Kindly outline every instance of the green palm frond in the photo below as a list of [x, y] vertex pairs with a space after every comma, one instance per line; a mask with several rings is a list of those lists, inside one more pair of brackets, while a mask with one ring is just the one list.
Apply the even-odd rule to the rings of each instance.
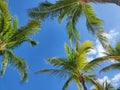
[[70, 77], [69, 77], [67, 81], [65, 83], [62, 89], [62, 90], [66, 90], [66, 89], [69, 85], [69, 83], [75, 78], [72, 76]]
[[106, 67], [104, 67], [104, 68], [100, 70], [100, 72], [104, 72], [114, 69], [120, 69], [120, 63], [115, 63], [110, 65]]
[[94, 85], [95, 89], [93, 90], [104, 90], [104, 89], [100, 83], [96, 80], [93, 78], [95, 76], [91, 77], [92, 76], [86, 76], [86, 80], [90, 82]]
[[39, 31], [39, 24], [40, 26], [39, 22], [38, 22], [34, 20], [30, 20], [27, 25], [18, 29], [11, 38], [11, 40], [15, 41], [13, 40], [19, 40], [20, 38], [20, 40], [24, 38], [29, 36], [30, 35], [34, 34], [38, 29]]
[[104, 57], [100, 57], [95, 59], [88, 63], [84, 69], [85, 71], [89, 71], [87, 70], [94, 69], [92, 68], [97, 66], [100, 65], [101, 62], [109, 60], [115, 60], [116, 61], [120, 60], [120, 56], [102, 56]]
[[0, 75], [3, 76], [6, 70], [8, 64], [14, 65], [13, 66], [17, 69], [18, 69], [21, 75], [22, 79], [22, 81], [26, 81], [28, 78], [28, 68], [27, 64], [24, 59], [21, 58], [17, 56], [11, 52], [7, 50], [3, 50], [2, 53], [4, 57], [3, 56], [2, 65], [2, 69]]
[[76, 58], [77, 68], [81, 68], [82, 69], [87, 65], [88, 61], [87, 62], [87, 57], [86, 53], [89, 52], [89, 51], [93, 45], [94, 44], [90, 41], [86, 41], [82, 44], [79, 43], [79, 40], [76, 45]]
[[[93, 42], [88, 40], [86, 41], [82, 44], [80, 44], [78, 50], [77, 50], [79, 53], [80, 54], [86, 53], [89, 52], [89, 51], [92, 47], [93, 46]], [[76, 46], [76, 48], [77, 48], [77, 47]]]
[[17, 29], [8, 41], [7, 47], [13, 49], [18, 46], [22, 43], [26, 41], [31, 43], [33, 46], [33, 44], [36, 45], [37, 43], [36, 42], [31, 40], [31, 39], [28, 38], [30, 35], [35, 34], [36, 31], [39, 30], [39, 25], [41, 25], [37, 22], [33, 20], [30, 20], [26, 26], [22, 27]]
[[8, 65], [8, 56], [5, 52], [5, 54], [3, 54], [3, 59], [1, 65], [0, 77], [1, 76], [3, 76], [5, 72]]
[[102, 22], [97, 16], [92, 7], [93, 6], [88, 5], [90, 4], [86, 4], [83, 6], [83, 10], [85, 14], [86, 18], [86, 25], [88, 29], [89, 30], [98, 37], [99, 40], [103, 46], [103, 47], [107, 49], [108, 47], [108, 41], [105, 35], [104, 36], [105, 33], [102, 27], [101, 28]]
[[68, 70], [66, 69], [71, 70], [75, 70], [74, 63], [70, 61], [66, 60], [68, 59], [58, 58], [49, 58], [46, 60], [54, 66], [61, 67], [63, 67], [61, 68]]
[[17, 56], [11, 52], [9, 51], [4, 51], [6, 52], [8, 56], [9, 62], [11, 64], [16, 68], [18, 69], [21, 75], [22, 79], [22, 81], [26, 81], [28, 78], [28, 66], [25, 60]]
[[71, 51], [68, 45], [66, 44], [65, 43], [64, 48], [68, 57], [70, 57], [71, 53]]
[[0, 24], [0, 32], [3, 31], [5, 31], [2, 33], [6, 32], [6, 31], [9, 27], [11, 19], [11, 17], [8, 9], [6, 8], [8, 8], [7, 3], [1, 0], [0, 3], [0, 22], [3, 22], [1, 23]]
[[34, 73], [37, 73], [35, 74], [46, 73], [50, 73], [51, 75], [55, 75], [60, 77], [61, 78], [66, 77], [70, 74], [74, 74], [67, 71], [68, 70], [60, 69], [61, 70], [57, 69], [43, 69], [45, 70], [40, 70]]
[[[58, 15], [59, 16], [60, 11], [61, 13], [61, 9], [64, 13], [63, 9], [64, 10], [67, 8], [65, 7], [69, 7], [73, 5], [74, 5], [74, 4], [79, 2], [79, 0], [70, 0], [72, 1], [66, 0], [60, 0], [58, 1], [54, 4], [51, 3], [46, 1], [46, 2], [40, 4], [38, 7], [30, 9], [29, 11], [29, 15], [33, 18], [40, 19], [45, 19], [47, 17], [53, 18], [57, 16]], [[65, 15], [62, 15], [63, 18]], [[69, 12], [68, 10], [67, 12]]]
[[[81, 15], [82, 15], [82, 6], [81, 5], [74, 5], [74, 6], [72, 6], [71, 10], [69, 10], [68, 17], [67, 17], [68, 23], [67, 23], [67, 31], [69, 36], [69, 39], [72, 39], [73, 41], [76, 41], [79, 40], [79, 33], [78, 30], [76, 29], [76, 25]], [[69, 9], [70, 9], [70, 8]]]
[[75, 81], [77, 85], [78, 90], [81, 90], [81, 85], [78, 79], [79, 78], [75, 78]]

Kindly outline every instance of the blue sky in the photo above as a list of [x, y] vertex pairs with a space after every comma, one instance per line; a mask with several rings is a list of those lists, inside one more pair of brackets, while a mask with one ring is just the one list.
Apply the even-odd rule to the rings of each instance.
[[[49, 74], [43, 74], [37, 75], [33, 73], [39, 70], [46, 68], [50, 68], [51, 66], [49, 63], [45, 62], [45, 58], [50, 57], [60, 57], [65, 56], [64, 45], [64, 43], [68, 43], [67, 35], [65, 29], [65, 21], [64, 21], [60, 24], [58, 24], [56, 19], [54, 20], [50, 20], [48, 19], [42, 24], [41, 29], [34, 37], [33, 35], [33, 39], [39, 41], [37, 42], [41, 42], [38, 45], [32, 48], [28, 43], [25, 43], [17, 49], [13, 51], [19, 56], [26, 59], [29, 66], [29, 78], [28, 83], [22, 84], [22, 86], [19, 82], [20, 80], [20, 76], [18, 72], [11, 66], [8, 67], [5, 76], [2, 78], [0, 78], [0, 90], [61, 90], [62, 87], [64, 83], [65, 79], [60, 79], [54, 76], [49, 76]], [[120, 7], [110, 4], [93, 4], [94, 8], [98, 15], [103, 21], [103, 26], [108, 33], [109, 39], [111, 43], [111, 44], [115, 45], [116, 41], [120, 40], [119, 39], [120, 27]], [[46, 0], [9, 0], [9, 8], [13, 16], [17, 16], [19, 20], [19, 24], [20, 26], [25, 25], [30, 18], [28, 17], [27, 10], [28, 9], [38, 5], [41, 1], [42, 2]], [[83, 17], [77, 25], [77, 27], [80, 31], [80, 36], [81, 42], [83, 42], [88, 39], [94, 41], [95, 43], [94, 47], [96, 48], [92, 53], [92, 54], [96, 54], [96, 56], [99, 56], [99, 53], [103, 51], [104, 51], [97, 40], [96, 39], [90, 32], [88, 32], [85, 26], [84, 17]], [[107, 73], [103, 73], [99, 75], [98, 76], [101, 81], [102, 81], [103, 78], [108, 78], [109, 76], [109, 80], [112, 80], [112, 82], [116, 82], [115, 83], [119, 81], [120, 77], [119, 71], [110, 71]], [[77, 90], [76, 86], [73, 82], [68, 89], [69, 90]], [[47, 0], [53, 2], [56, 0]], [[91, 57], [87, 57], [89, 58], [93, 58], [92, 55]], [[103, 64], [103, 65], [107, 65], [108, 63], [107, 64]], [[117, 77], [117, 81], [116, 79]]]

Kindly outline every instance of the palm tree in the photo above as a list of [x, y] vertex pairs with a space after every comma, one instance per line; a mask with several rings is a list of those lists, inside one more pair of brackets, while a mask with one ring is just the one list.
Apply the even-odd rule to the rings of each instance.
[[104, 81], [100, 84], [100, 83], [97, 79], [96, 83], [99, 84], [100, 87], [99, 88], [97, 87], [93, 87], [95, 88], [91, 90], [115, 90], [115, 89], [111, 83], [106, 80]]
[[85, 3], [85, 1], [83, 0], [58, 0], [55, 4], [51, 3], [46, 1], [47, 2], [42, 3], [37, 7], [33, 8], [29, 10], [29, 16], [37, 20], [42, 20], [44, 21], [45, 19], [50, 17], [52, 20], [54, 17], [58, 17], [58, 21], [59, 23], [65, 18], [67, 21], [67, 26], [66, 24], [67, 30], [67, 34], [68, 32], [69, 39], [73, 41], [73, 40], [76, 41], [79, 39], [79, 33], [76, 27], [76, 25], [82, 15], [84, 15], [86, 19], [86, 25], [89, 31], [90, 31], [97, 36], [100, 41], [105, 48], [109, 47], [108, 46], [108, 41], [106, 37], [106, 35], [102, 27], [101, 28], [102, 22], [97, 16], [92, 7], [89, 3]]
[[[85, 43], [81, 44], [80, 45], [79, 41], [77, 41], [76, 48], [74, 48], [71, 44], [71, 47], [69, 47], [66, 43], [65, 45], [66, 57], [62, 58], [56, 58], [58, 57], [52, 58], [48, 58], [47, 61], [54, 66], [58, 68], [56, 69], [47, 69], [41, 70], [35, 73], [41, 73], [48, 72], [50, 73], [59, 75], [61, 77], [68, 77], [68, 78], [63, 87], [62, 90], [66, 90], [67, 86], [68, 88], [69, 83], [73, 81], [77, 84], [78, 88], [78, 90], [81, 90], [82, 86], [84, 90], [87, 90], [86, 84], [86, 80], [91, 82], [92, 83], [96, 85], [94, 80], [94, 76], [96, 75], [91, 75], [87, 73], [85, 73], [84, 69], [88, 63], [86, 55], [87, 51], [88, 53], [93, 43], [90, 41], [86, 41]], [[97, 85], [99, 85], [98, 83]]]
[[91, 61], [86, 67], [87, 69], [88, 70], [87, 66], [88, 67], [90, 67], [90, 66], [94, 67], [98, 65], [102, 62], [108, 60], [115, 60], [115, 63], [112, 64], [106, 67], [102, 68], [104, 69], [101, 69], [100, 73], [102, 71], [107, 71], [113, 69], [120, 69], [120, 41], [118, 41], [116, 47], [114, 48], [111, 46], [109, 46], [108, 52], [103, 53], [105, 54], [105, 56], [97, 58]]
[[1, 76], [3, 76], [5, 72], [8, 65], [9, 64], [13, 65], [14, 67], [18, 69], [21, 75], [22, 79], [22, 81], [23, 81], [27, 80], [28, 76], [28, 67], [26, 61], [22, 58], [19, 57], [15, 55], [12, 51], [13, 50], [19, 46], [24, 42], [28, 42], [32, 44], [32, 45], [36, 45], [37, 43], [28, 37], [31, 35], [35, 33], [35, 31], [39, 30], [39, 22], [32, 20], [30, 20], [26, 26], [18, 27], [18, 22], [17, 18], [11, 17], [10, 13], [7, 6], [7, 2], [3, 1], [5, 0], [0, 0], [0, 55], [2, 60], [1, 65], [0, 77]]

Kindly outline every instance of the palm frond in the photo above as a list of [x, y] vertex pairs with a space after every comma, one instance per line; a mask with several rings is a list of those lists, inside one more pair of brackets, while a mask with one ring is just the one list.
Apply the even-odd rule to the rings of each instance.
[[44, 70], [40, 70], [36, 72], [35, 73], [35, 74], [48, 73], [52, 74], [50, 75], [55, 75], [61, 78], [65, 78], [70, 75], [70, 76], [73, 75], [75, 76], [76, 74], [72, 72], [67, 71], [69, 70], [61, 69], [42, 69]]
[[89, 81], [94, 85], [95, 89], [93, 90], [104, 90], [104, 89], [100, 83], [96, 80], [95, 80], [92, 78], [88, 76], [86, 76], [86, 80]]
[[22, 27], [17, 30], [16, 31], [13, 35], [13, 37], [12, 35], [10, 39], [9, 39], [7, 47], [10, 49], [12, 49], [18, 46], [22, 43], [26, 41], [30, 42], [32, 44], [36, 45], [37, 43], [28, 38], [29, 36], [33, 34], [38, 30], [39, 30], [39, 25], [41, 25], [37, 22], [33, 20], [31, 20], [31, 22], [30, 20], [26, 26]]
[[28, 78], [28, 68], [27, 64], [24, 59], [21, 58], [17, 56], [11, 52], [9, 51], [5, 51], [7, 54], [9, 59], [9, 63], [15, 67], [15, 68], [19, 70], [20, 74], [21, 74], [22, 80], [21, 79], [22, 82], [27, 80]]
[[70, 7], [71, 5], [75, 5], [74, 4], [79, 2], [79, 0], [70, 0], [72, 1], [66, 0], [61, 0], [57, 1], [55, 4], [49, 3], [51, 2], [46, 2], [42, 3], [37, 7], [33, 8], [29, 10], [29, 16], [31, 16], [33, 18], [41, 20], [42, 18], [42, 20], [46, 18], [47, 17], [53, 18], [57, 16], [59, 16], [59, 14], [61, 10], [65, 10], [67, 8], [65, 7]]
[[0, 76], [3, 76], [6, 70], [8, 63], [8, 57], [6, 53], [2, 54], [4, 55], [3, 58], [1, 65], [1, 69], [2, 68], [0, 72]]
[[106, 67], [104, 67], [104, 68], [100, 70], [100, 72], [104, 72], [114, 69], [120, 69], [120, 63], [115, 63], [110, 65]]
[[75, 67], [72, 65], [75, 63], [73, 63], [69, 61], [68, 62], [66, 58], [66, 60], [62, 58], [49, 58], [46, 60], [54, 66], [61, 67], [64, 69], [75, 70]]
[[39, 30], [39, 24], [40, 26], [39, 22], [38, 22], [34, 20], [30, 20], [26, 26], [20, 28], [16, 31], [11, 39], [12, 40], [19, 40], [20, 38], [20, 40], [33, 34], [38, 30]]
[[64, 48], [68, 57], [70, 57], [71, 53], [71, 51], [68, 45], [66, 44], [65, 43]]
[[77, 85], [78, 90], [81, 90], [81, 85], [77, 77], [75, 80], [75, 81]]
[[86, 53], [90, 51], [88, 50], [92, 47], [93, 43], [91, 41], [87, 41], [82, 44], [77, 43], [76, 48], [76, 60], [77, 68], [80, 69], [80, 68], [83, 69], [86, 65], [88, 62], [86, 56], [87, 58]]
[[67, 30], [69, 37], [69, 39], [73, 39], [71, 40], [75, 41], [79, 40], [79, 33], [77, 29], [76, 28], [76, 23], [77, 23], [79, 19], [82, 14], [82, 7], [83, 6], [79, 5], [75, 4], [77, 5], [72, 6], [72, 8], [68, 8], [72, 10], [69, 10], [69, 12], [67, 18], [68, 23], [67, 24]]
[[96, 13], [94, 13], [94, 11], [92, 7], [93, 6], [88, 5], [90, 4], [86, 4], [82, 7], [84, 7], [83, 10], [85, 14], [86, 18], [86, 23], [88, 30], [89, 30], [98, 37], [99, 40], [105, 49], [107, 49], [109, 45], [108, 39], [107, 38], [105, 34], [106, 34], [101, 26], [102, 25], [102, 21], [97, 17]]
[[0, 22], [3, 22], [1, 23], [0, 24], [0, 32], [3, 31], [1, 32], [6, 32], [6, 31], [9, 27], [11, 19], [11, 18], [8, 8], [8, 4], [4, 1], [1, 0], [0, 3], [0, 16], [1, 18]]
[[84, 69], [86, 71], [93, 69], [93, 67], [95, 67], [99, 65], [100, 63], [111, 59], [111, 60], [115, 60], [116, 61], [120, 60], [120, 56], [102, 56], [104, 57], [100, 57], [93, 60], [86, 65]]
[[2, 31], [3, 35], [2, 33], [3, 39], [3, 40], [7, 42], [9, 39], [10, 38], [11, 38], [17, 29], [18, 27], [18, 19], [15, 17], [11, 18], [11, 21], [9, 22], [10, 24], [6, 31], [6, 32], [3, 33]]
[[69, 77], [67, 81], [65, 83], [62, 89], [62, 90], [66, 90], [66, 88], [67, 88], [69, 84], [74, 78], [72, 75], [71, 77]]

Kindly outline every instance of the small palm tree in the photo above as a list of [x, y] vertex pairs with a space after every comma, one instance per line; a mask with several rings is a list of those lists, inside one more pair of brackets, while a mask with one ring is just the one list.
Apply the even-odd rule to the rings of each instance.
[[79, 18], [83, 15], [85, 16], [86, 20], [86, 25], [88, 29], [89, 30], [98, 37], [98, 38], [102, 44], [105, 48], [108, 46], [108, 42], [104, 31], [102, 27], [101, 28], [102, 22], [99, 18], [98, 18], [91, 5], [84, 0], [58, 0], [55, 4], [49, 3], [51, 2], [46, 2], [42, 3], [37, 7], [33, 8], [29, 10], [29, 16], [37, 20], [44, 20], [49, 17], [53, 19], [54, 17], [58, 17], [58, 22], [61, 22], [65, 17], [67, 21], [67, 30], [69, 37], [69, 39], [73, 41], [74, 39], [74, 41], [79, 40], [79, 33], [77, 29], [76, 30], [76, 25], [79, 20]]
[[72, 47], [73, 46], [69, 47], [67, 46], [69, 45], [65, 44], [66, 57], [62, 58], [48, 58], [47, 61], [54, 66], [58, 68], [56, 69], [47, 69], [41, 70], [35, 73], [40, 73], [47, 72], [59, 75], [63, 77], [66, 77], [67, 75], [68, 79], [65, 83], [62, 89], [62, 90], [66, 90], [67, 86], [68, 88], [69, 83], [73, 81], [77, 84], [78, 88], [78, 90], [81, 90], [82, 86], [84, 90], [87, 90], [86, 84], [86, 80], [89, 81], [90, 81], [94, 84], [96, 85], [94, 79], [94, 75], [90, 75], [86, 73], [85, 74], [86, 70], [85, 72], [84, 69], [88, 63], [86, 55], [87, 51], [88, 53], [93, 43], [90, 41], [86, 41], [85, 43], [81, 44], [80, 45], [79, 41], [77, 41], [76, 48]]
[[33, 34], [34, 34], [36, 30], [39, 30], [39, 22], [33, 21], [35, 20], [30, 20], [27, 25], [22, 27], [18, 27], [18, 22], [17, 18], [15, 18], [11, 17], [11, 16], [8, 9], [7, 4], [8, 3], [3, 0], [0, 0], [0, 55], [2, 59], [1, 66], [1, 68], [0, 75], [3, 76], [5, 72], [8, 65], [9, 64], [13, 65], [14, 67], [18, 69], [21, 74], [22, 80], [22, 81], [27, 80], [28, 76], [28, 67], [25, 60], [15, 55], [12, 51], [13, 50], [19, 46], [24, 42], [28, 42], [32, 44], [32, 45], [36, 45], [37, 43], [28, 37]]
[[91, 90], [115, 90], [115, 89], [111, 83], [106, 80], [104, 81], [100, 84], [100, 83], [97, 79], [96, 84], [99, 84], [100, 87], [93, 87], [95, 88]]
[[103, 71], [107, 71], [111, 69], [120, 69], [120, 41], [118, 41], [116, 47], [114, 48], [111, 46], [109, 46], [108, 52], [103, 53], [107, 56], [100, 57], [93, 60], [85, 67], [88, 69], [87, 67], [91, 67], [90, 66], [94, 67], [100, 64], [101, 62], [109, 60], [115, 60], [115, 63], [112, 64], [108, 66], [103, 68], [103, 69], [100, 70]]

